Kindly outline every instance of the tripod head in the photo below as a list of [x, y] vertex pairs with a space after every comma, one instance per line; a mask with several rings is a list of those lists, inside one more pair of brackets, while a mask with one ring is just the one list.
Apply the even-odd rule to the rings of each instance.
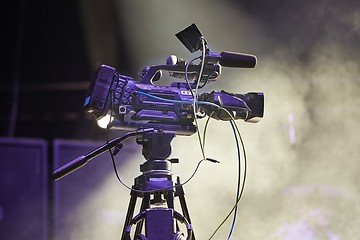
[[[160, 189], [164, 189], [171, 190], [173, 186], [172, 181], [171, 183], [172, 171], [171, 164], [176, 162], [174, 161], [166, 160], [171, 154], [171, 141], [175, 136], [175, 132], [166, 132], [162, 131], [160, 132], [154, 131], [142, 135], [137, 139], [137, 143], [143, 146], [142, 153], [144, 157], [147, 161], [140, 165], [140, 170], [143, 174], [135, 179], [135, 186], [140, 186], [140, 189], [147, 191], [156, 191]], [[162, 179], [162, 181], [151, 181], [155, 179]]]
[[172, 140], [175, 136], [175, 132], [167, 131], [154, 131], [142, 135], [142, 136], [137, 138], [137, 143], [143, 146], [142, 153], [145, 159], [148, 160], [163, 160], [169, 157], [171, 153], [171, 144], [170, 144]]

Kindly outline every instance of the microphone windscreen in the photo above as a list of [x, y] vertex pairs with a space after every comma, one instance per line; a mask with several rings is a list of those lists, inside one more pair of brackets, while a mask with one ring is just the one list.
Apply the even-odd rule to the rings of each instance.
[[257, 60], [256, 56], [248, 54], [239, 53], [231, 52], [221, 52], [220, 54], [220, 58], [219, 64], [225, 67], [230, 67], [249, 68], [254, 68], [256, 64]]

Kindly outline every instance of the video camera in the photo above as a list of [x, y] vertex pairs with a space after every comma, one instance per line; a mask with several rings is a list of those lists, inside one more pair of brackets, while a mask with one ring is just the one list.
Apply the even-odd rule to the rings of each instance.
[[[210, 81], [216, 80], [221, 75], [221, 66], [230, 67], [253, 68], [256, 64], [256, 57], [252, 55], [228, 52], [215, 53], [209, 50], [204, 39], [194, 23], [182, 31], [176, 34], [180, 41], [192, 52], [202, 49], [202, 57], [195, 58], [202, 61], [198, 64], [189, 63], [175, 56], [168, 57], [165, 65], [153, 65], [144, 69], [138, 81], [131, 77], [119, 74], [115, 68], [105, 65], [100, 66], [95, 73], [84, 106], [86, 111], [93, 114], [97, 120], [109, 114], [114, 118], [108, 125], [109, 129], [131, 131], [146, 128], [173, 131], [181, 135], [190, 135], [196, 132], [196, 128], [193, 122], [198, 115], [207, 116], [220, 120], [242, 119], [248, 122], [257, 122], [263, 117], [264, 105], [264, 97], [263, 93], [234, 94], [223, 91], [214, 91], [196, 96], [194, 91], [204, 86]], [[185, 78], [187, 82], [174, 82], [167, 86], [160, 86], [153, 83], [161, 78], [163, 70], [169, 72], [171, 77], [178, 78]]]

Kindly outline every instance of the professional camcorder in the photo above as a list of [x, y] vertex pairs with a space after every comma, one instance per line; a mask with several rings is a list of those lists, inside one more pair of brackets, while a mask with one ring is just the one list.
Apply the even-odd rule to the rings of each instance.
[[[263, 117], [264, 105], [264, 98], [263, 93], [236, 94], [223, 91], [214, 91], [197, 95], [197, 90], [208, 83], [217, 79], [221, 73], [221, 67], [230, 67], [253, 68], [256, 64], [256, 57], [252, 55], [229, 52], [214, 53], [210, 51], [205, 40], [194, 23], [176, 35], [183, 44], [192, 52], [202, 50], [202, 55], [188, 63], [182, 59], [172, 56], [168, 57], [166, 64], [146, 67], [140, 75], [140, 79], [136, 80], [132, 77], [121, 75], [115, 68], [105, 65], [100, 66], [95, 73], [84, 106], [87, 112], [93, 113], [97, 120], [107, 115], [112, 115], [112, 121], [108, 124], [109, 129], [130, 131], [145, 128], [174, 131], [181, 135], [190, 135], [197, 131], [193, 123], [195, 118], [207, 116], [220, 120], [242, 119], [248, 122], [257, 122]], [[162, 71], [168, 71], [171, 77], [186, 79], [182, 82], [174, 82], [167, 86], [161, 86], [153, 83], [162, 77]], [[200, 64], [193, 64], [194, 60], [200, 60]]]
[[[117, 172], [114, 157], [121, 149], [123, 141], [130, 137], [137, 137], [136, 142], [143, 146], [142, 153], [146, 160], [140, 167], [142, 174], [134, 179], [134, 184], [131, 188], [129, 205], [123, 227], [121, 240], [166, 240], [170, 239], [195, 240], [195, 236], [192, 225], [184, 194], [183, 185], [193, 177], [182, 184], [179, 177], [174, 183], [171, 168], [171, 163], [179, 163], [177, 158], [169, 158], [171, 154], [171, 142], [175, 135], [191, 135], [197, 131], [197, 118], [208, 117], [224, 121], [230, 121], [241, 119], [247, 122], [257, 122], [263, 117], [264, 105], [264, 94], [255, 92], [243, 94], [230, 93], [223, 91], [215, 91], [198, 94], [198, 90], [221, 76], [221, 67], [229, 67], [252, 68], [256, 66], [256, 57], [252, 55], [229, 52], [216, 53], [210, 51], [204, 38], [196, 26], [192, 24], [176, 35], [191, 53], [201, 50], [201, 55], [188, 62], [173, 55], [169, 57], [164, 65], [154, 65], [145, 68], [140, 75], [140, 80], [120, 74], [115, 68], [105, 65], [100, 66], [95, 73], [84, 106], [86, 111], [92, 114], [98, 119], [110, 114], [108, 129], [129, 131], [122, 136], [109, 140], [105, 144], [94, 150], [71, 161], [53, 172], [53, 179], [57, 180], [78, 169], [97, 156], [109, 150], [113, 163], [114, 169], [119, 181], [122, 182]], [[153, 84], [162, 77], [162, 71], [166, 71], [174, 78], [186, 79], [183, 81], [172, 82], [169, 86]], [[182, 214], [174, 210], [174, 197], [179, 199]], [[243, 192], [239, 190], [241, 169], [239, 167], [238, 193], [236, 197], [238, 203]], [[139, 214], [134, 215], [138, 198], [142, 199]], [[183, 233], [178, 223], [184, 224], [187, 236]], [[204, 159], [213, 162], [219, 162], [211, 158], [207, 158], [203, 152]]]

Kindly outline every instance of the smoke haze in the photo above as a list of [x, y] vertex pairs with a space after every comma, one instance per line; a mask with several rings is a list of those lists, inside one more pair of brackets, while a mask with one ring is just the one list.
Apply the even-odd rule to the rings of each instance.
[[[285, 239], [292, 230], [296, 240], [299, 223], [309, 225], [308, 230], [312, 228], [313, 239], [329, 239], [323, 236], [336, 236], [340, 239], [360, 239], [359, 220], [359, 150], [360, 88], [360, 10], [358, 1], [247, 1], [118, 1], [119, 18], [128, 30], [126, 37], [133, 62], [140, 70], [147, 65], [164, 63], [167, 55], [174, 54], [187, 59], [193, 58], [173, 35], [194, 22], [208, 41], [212, 51], [229, 51], [253, 53], [259, 58], [255, 69], [233, 69], [223, 68], [222, 78], [206, 87], [204, 91], [223, 90], [236, 93], [265, 92], [265, 117], [258, 123], [252, 124], [239, 121], [238, 125], [245, 143], [248, 160], [248, 172], [244, 195], [240, 203], [237, 223], [234, 233], [234, 239]], [[235, 201], [237, 171], [238, 165], [234, 137], [229, 123], [212, 120], [209, 126], [206, 143], [206, 156], [219, 160], [221, 164], [203, 163], [194, 178], [185, 186], [186, 196], [197, 239], [207, 239], [229, 212]], [[197, 136], [187, 137], [179, 136], [174, 139], [172, 157], [180, 157], [180, 163], [173, 166], [174, 174], [180, 176], [183, 182], [189, 178], [202, 156], [198, 146]], [[129, 182], [139, 174], [136, 169], [142, 158], [139, 153], [121, 172]], [[123, 199], [116, 202], [119, 208], [125, 210], [129, 201], [126, 188], [115, 199]], [[214, 239], [226, 239], [231, 223], [229, 219]], [[123, 221], [119, 216], [120, 226]]]

